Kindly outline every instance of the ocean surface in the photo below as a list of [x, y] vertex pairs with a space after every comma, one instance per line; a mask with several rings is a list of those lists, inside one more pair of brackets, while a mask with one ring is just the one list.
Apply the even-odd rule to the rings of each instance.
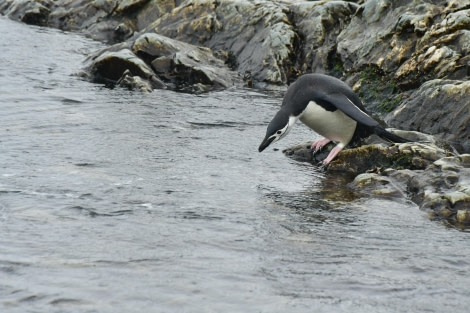
[[281, 153], [282, 149], [318, 136], [300, 124], [284, 139], [260, 154], [257, 149], [265, 133], [266, 126], [281, 103], [282, 92], [237, 88], [197, 95], [161, 90], [145, 93], [118, 88], [112, 89], [79, 78], [86, 56], [104, 46], [80, 35], [22, 24], [0, 17], [0, 260], [0, 313], [54, 312], [192, 312], [336, 312], [469, 312], [470, 234], [429, 219], [413, 202], [374, 198], [350, 199], [342, 195], [344, 180], [324, 174], [311, 165], [290, 160]]

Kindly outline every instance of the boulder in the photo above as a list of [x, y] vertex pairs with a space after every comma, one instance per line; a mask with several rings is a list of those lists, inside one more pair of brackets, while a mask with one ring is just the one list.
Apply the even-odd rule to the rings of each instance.
[[385, 121], [390, 125], [398, 128], [409, 129], [414, 129], [421, 132], [433, 134], [447, 142], [461, 152], [470, 152], [470, 107], [470, 81], [459, 81], [435, 79], [425, 83], [408, 97], [397, 109], [386, 116]]
[[6, 1], [0, 2], [0, 12], [5, 15], [21, 21], [25, 23], [34, 25], [43, 26], [48, 26], [48, 21], [49, 15], [51, 12], [50, 8], [53, 6], [53, 2], [49, 0], [40, 1], [26, 0], [19, 0], [15, 1], [9, 0], [11, 1]]
[[[210, 49], [180, 42], [154, 33], [144, 33], [133, 41], [114, 45], [100, 51], [88, 59], [87, 69], [94, 81], [115, 84], [119, 82], [129, 82], [129, 77], [139, 76], [140, 78], [148, 81], [148, 86], [159, 89], [169, 87], [179, 90], [197, 92], [206, 91], [216, 88], [226, 88], [233, 85], [235, 80], [235, 75], [225, 67], [223, 61], [214, 56]], [[131, 89], [145, 90], [139, 87]], [[140, 80], [137, 85], [142, 85]], [[130, 81], [138, 82], [134, 79]]]
[[[235, 75], [224, 66], [223, 61], [213, 55], [210, 49], [187, 44], [153, 33], [145, 33], [132, 41], [113, 45], [100, 51], [87, 59], [87, 70], [94, 81], [114, 84], [121, 78], [126, 70], [130, 71], [130, 76], [137, 76], [150, 81], [152, 88], [165, 88], [169, 86], [181, 90], [201, 90], [200, 85], [205, 85], [213, 88], [228, 87], [234, 84]], [[197, 88], [190, 89], [194, 84]], [[168, 83], [163, 83], [162, 79]]]
[[185, 43], [162, 36], [155, 33], [145, 33], [136, 39], [132, 47], [133, 52], [144, 60], [151, 64], [152, 68], [158, 76], [170, 81], [177, 85], [179, 89], [197, 84], [226, 88], [233, 85], [235, 76], [224, 64], [222, 60], [214, 56], [210, 49]]
[[124, 72], [129, 71], [132, 76], [139, 76], [145, 79], [151, 78], [154, 74], [151, 68], [143, 61], [139, 58], [130, 50], [126, 48], [124, 48], [117, 51], [104, 51], [97, 56], [90, 59], [91, 63], [89, 66], [89, 71], [95, 81], [100, 82], [111, 83], [116, 82], [123, 76]]

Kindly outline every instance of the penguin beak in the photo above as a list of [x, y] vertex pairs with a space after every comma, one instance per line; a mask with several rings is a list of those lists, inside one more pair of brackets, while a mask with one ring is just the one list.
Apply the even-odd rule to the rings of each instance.
[[262, 152], [264, 150], [274, 141], [275, 137], [273, 136], [271, 137], [266, 137], [260, 145], [258, 150], [260, 151], [258, 152]]

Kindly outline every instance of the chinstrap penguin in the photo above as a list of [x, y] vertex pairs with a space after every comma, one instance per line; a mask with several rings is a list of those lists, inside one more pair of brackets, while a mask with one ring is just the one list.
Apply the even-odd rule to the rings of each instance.
[[323, 165], [328, 165], [347, 144], [369, 136], [374, 133], [384, 139], [398, 143], [409, 142], [409, 140], [391, 133], [382, 128], [377, 121], [370, 117], [365, 110], [360, 99], [347, 84], [336, 78], [322, 74], [305, 74], [297, 79], [287, 90], [280, 109], [268, 125], [266, 135], [259, 147], [260, 153], [271, 144], [285, 137], [295, 124], [299, 120], [323, 137], [312, 144], [312, 151], [319, 151], [331, 141], [338, 143], [323, 161]]

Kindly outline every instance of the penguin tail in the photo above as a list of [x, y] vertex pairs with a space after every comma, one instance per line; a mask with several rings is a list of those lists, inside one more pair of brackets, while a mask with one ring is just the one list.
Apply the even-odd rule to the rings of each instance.
[[379, 126], [375, 126], [374, 129], [374, 133], [378, 135], [380, 137], [389, 141], [396, 143], [402, 143], [411, 142], [413, 141], [394, 134], [390, 132]]

